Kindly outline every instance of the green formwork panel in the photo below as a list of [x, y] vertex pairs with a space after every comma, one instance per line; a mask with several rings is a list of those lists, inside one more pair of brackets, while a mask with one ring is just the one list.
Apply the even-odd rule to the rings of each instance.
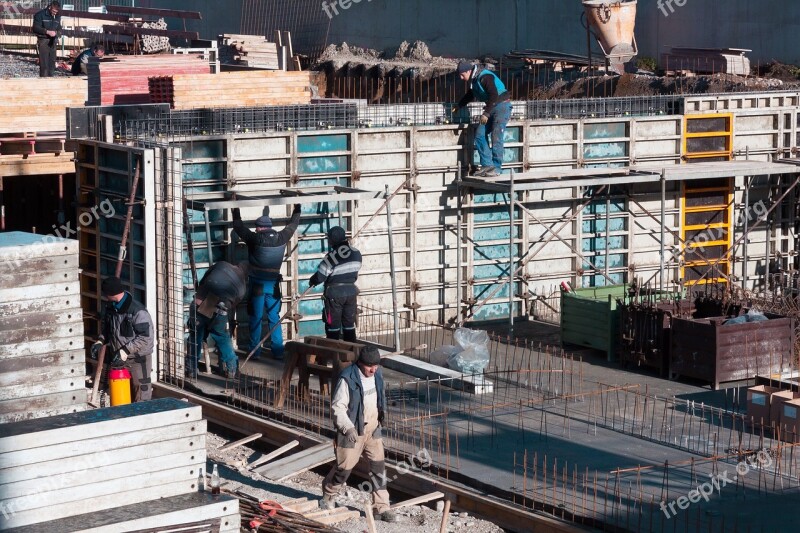
[[622, 299], [626, 296], [626, 285], [611, 285], [602, 287], [578, 289], [569, 293], [561, 292], [561, 334], [562, 342], [596, 349], [606, 353], [607, 359], [611, 361], [616, 360], [616, 347], [618, 343], [620, 314], [617, 308], [617, 298]]

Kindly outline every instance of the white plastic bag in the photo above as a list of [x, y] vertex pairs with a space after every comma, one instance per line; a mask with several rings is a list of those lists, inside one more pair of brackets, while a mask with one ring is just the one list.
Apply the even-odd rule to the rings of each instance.
[[475, 330], [471, 330], [467, 328], [458, 328], [454, 335], [455, 342], [464, 350], [450, 356], [447, 361], [449, 368], [468, 374], [473, 374], [482, 373], [490, 361], [489, 346], [489, 339], [486, 331]]
[[461, 347], [450, 345], [442, 345], [430, 354], [430, 363], [442, 367], [447, 367], [449, 357], [450, 357], [463, 351]]

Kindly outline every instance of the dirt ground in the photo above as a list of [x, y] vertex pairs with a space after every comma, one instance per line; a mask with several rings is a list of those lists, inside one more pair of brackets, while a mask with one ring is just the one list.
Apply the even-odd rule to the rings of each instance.
[[[281, 484], [276, 484], [255, 473], [248, 471], [244, 466], [260, 457], [261, 453], [246, 446], [242, 446], [219, 453], [219, 448], [228, 442], [225, 437], [208, 431], [206, 444], [208, 458], [206, 470], [211, 473], [214, 463], [218, 464], [222, 489], [230, 491], [239, 490], [262, 500], [284, 501], [296, 498], [321, 499], [322, 476], [312, 471], [300, 474]], [[379, 533], [435, 533], [439, 531], [442, 513], [433, 508], [424, 506], [413, 506], [398, 510], [399, 522], [395, 523], [376, 522], [376, 528]], [[334, 525], [345, 533], [362, 533], [367, 531], [367, 523], [363, 515], [363, 511], [370, 501], [369, 495], [356, 489], [357, 480], [350, 480], [346, 492], [337, 498], [337, 505], [362, 511], [362, 518], [350, 520]], [[503, 529], [489, 522], [464, 513], [452, 512], [449, 520], [448, 531], [454, 533], [500, 533]], [[396, 503], [395, 497], [391, 502]]]

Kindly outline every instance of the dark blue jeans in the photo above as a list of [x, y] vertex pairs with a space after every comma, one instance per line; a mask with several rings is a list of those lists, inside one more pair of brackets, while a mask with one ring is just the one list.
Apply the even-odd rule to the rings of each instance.
[[219, 364], [221, 372], [231, 374], [236, 372], [238, 365], [238, 359], [235, 353], [229, 330], [228, 315], [215, 314], [211, 319], [196, 312], [196, 305], [192, 304], [189, 323], [189, 341], [187, 349], [186, 368], [186, 373], [194, 376], [197, 372], [198, 361], [201, 354], [203, 343], [209, 335], [215, 340], [219, 353]]
[[504, 102], [497, 105], [491, 113], [488, 121], [486, 125], [479, 125], [475, 133], [475, 146], [479, 156], [481, 167], [487, 167], [494, 166], [499, 173], [502, 168], [504, 152], [504, 133], [511, 116], [512, 107], [510, 102]]
[[[265, 311], [267, 316], [267, 327], [272, 328], [277, 324], [271, 335], [270, 349], [274, 358], [282, 359], [284, 355], [284, 347], [281, 327], [278, 323], [280, 319], [281, 297], [280, 280], [260, 280], [250, 277], [250, 292], [248, 304], [250, 344], [249, 348], [251, 352], [261, 340], [262, 334], [262, 321]], [[256, 352], [254, 358], [260, 355]]]

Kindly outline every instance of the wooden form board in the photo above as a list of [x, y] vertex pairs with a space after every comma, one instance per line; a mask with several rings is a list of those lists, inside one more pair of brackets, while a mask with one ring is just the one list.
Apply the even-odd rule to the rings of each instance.
[[209, 493], [193, 492], [149, 502], [145, 507], [139, 504], [118, 507], [95, 513], [79, 515], [47, 523], [35, 524], [12, 529], [8, 533], [51, 533], [55, 531], [69, 531], [77, 533], [117, 533], [121, 531], [132, 531], [153, 528], [163, 528], [183, 524], [219, 521], [219, 533], [239, 533], [240, 522], [238, 499], [225, 495], [213, 496]]
[[279, 54], [279, 47], [278, 43], [267, 41], [265, 36], [257, 35], [225, 34], [220, 36], [219, 40], [222, 46], [228, 46], [238, 64], [244, 66], [265, 68], [276, 70], [280, 69]]
[[255, 470], [260, 474], [269, 479], [276, 482], [280, 482], [290, 477], [335, 460], [335, 455], [332, 440], [313, 447], [283, 459], [270, 463]]
[[66, 131], [66, 108], [71, 107], [83, 107], [87, 98], [87, 79], [78, 77], [59, 77], [46, 79], [36, 78], [12, 79], [0, 79], [0, 93], [4, 95], [0, 102], [0, 134], [7, 133], [47, 131]]
[[[0, 505], [14, 512], [0, 516], [0, 529], [23, 526], [184, 494], [196, 492], [198, 480], [206, 460], [206, 424], [200, 407], [176, 399], [161, 399], [129, 405], [1, 425], [0, 431]], [[224, 514], [233, 514], [229, 508]]]
[[309, 72], [258, 71], [248, 72], [227, 72], [216, 74], [173, 75], [161, 77], [150, 77], [149, 82], [150, 99], [152, 103], [169, 103], [175, 109], [188, 109], [208, 107], [239, 107], [273, 105], [309, 104], [311, 100], [310, 77]]
[[[78, 241], [17, 232], [0, 235], [0, 341], [0, 422], [10, 422], [83, 410], [86, 405], [85, 372], [83, 345], [83, 318], [78, 291]], [[52, 346], [54, 340], [62, 344], [63, 352]]]
[[440, 380], [442, 385], [473, 394], [487, 394], [493, 392], [493, 383], [482, 376], [465, 374], [405, 356], [397, 355], [383, 358], [381, 363], [384, 367], [423, 379]]

